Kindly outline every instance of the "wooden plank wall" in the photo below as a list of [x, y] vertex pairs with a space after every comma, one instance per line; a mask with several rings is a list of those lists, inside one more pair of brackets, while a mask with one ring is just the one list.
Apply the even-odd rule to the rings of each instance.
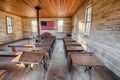
[[[82, 43], [82, 44], [86, 50], [95, 52], [99, 57], [105, 64], [105, 66], [106, 66], [117, 75], [120, 77], [120, 58], [120, 39], [120, 0], [93, 0], [93, 2], [89, 1], [86, 2], [76, 13], [73, 17], [73, 20], [76, 15], [78, 18], [78, 22], [77, 33], [79, 42]], [[85, 11], [87, 7], [87, 6], [92, 3], [92, 9], [93, 7], [92, 16], [92, 23], [90, 35], [86, 37], [85, 35], [84, 37], [84, 27], [85, 15]]]
[[[26, 38], [29, 36], [31, 36], [31, 22], [32, 20], [36, 20], [36, 18], [24, 18], [10, 14], [2, 11], [0, 11], [0, 44], [3, 44], [7, 42], [11, 42], [12, 41], [21, 39]], [[40, 18], [41, 22], [42, 20], [45, 21], [54, 21], [54, 26], [55, 24], [54, 30], [50, 30], [48, 31], [50, 32], [54, 35], [55, 35], [58, 29], [57, 27], [57, 23], [59, 19], [63, 19], [64, 20], [64, 24], [63, 28], [64, 26], [63, 32], [66, 33], [71, 33], [72, 27], [72, 18]], [[5, 17], [7, 16], [12, 17], [13, 23], [13, 34], [7, 34], [6, 20]], [[49, 30], [43, 30], [42, 33], [46, 31], [47, 31]]]
[[[40, 18], [40, 21], [54, 21], [54, 30], [42, 30], [41, 33], [45, 32], [46, 31], [50, 32], [54, 35], [56, 35], [56, 33], [58, 30], [58, 25], [57, 27], [58, 23], [58, 20], [62, 20], [60, 19], [64, 20], [64, 24], [63, 29], [64, 27], [63, 32], [66, 33], [71, 33], [72, 27], [72, 18]], [[36, 18], [23, 18], [23, 25], [24, 29], [23, 30], [24, 34], [24, 38], [25, 38], [31, 35], [31, 22], [32, 20], [36, 20]]]
[[[23, 30], [22, 23], [22, 18], [17, 16], [13, 15], [0, 11], [0, 44], [1, 44], [15, 40], [22, 39], [23, 37], [23, 33], [22, 28]], [[7, 34], [6, 20], [6, 16], [12, 17], [13, 23], [13, 32], [15, 33], [11, 34]]]

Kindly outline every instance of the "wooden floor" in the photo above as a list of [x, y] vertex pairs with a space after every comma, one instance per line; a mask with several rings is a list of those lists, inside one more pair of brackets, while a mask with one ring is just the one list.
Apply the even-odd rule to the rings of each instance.
[[[0, 69], [6, 69], [7, 71], [5, 75], [4, 76], [3, 80], [43, 80], [43, 76], [44, 78], [45, 77], [45, 80], [71, 80], [71, 77], [68, 71], [67, 62], [66, 58], [64, 53], [63, 42], [62, 40], [57, 40], [53, 53], [52, 57], [49, 64], [48, 70], [45, 75], [45, 76], [44, 75], [44, 71], [42, 67], [43, 66], [35, 65], [32, 71], [30, 69], [26, 69], [23, 64], [17, 64], [8, 62], [6, 63], [2, 63], [2, 61], [0, 61]], [[105, 67], [97, 67], [93, 68], [93, 73], [92, 71], [93, 76], [93, 80], [116, 80], [120, 80], [120, 78], [118, 79], [118, 77], [117, 77], [110, 71]], [[84, 72], [84, 67], [76, 67], [75, 65], [74, 69], [73, 80], [89, 80], [89, 74]], [[3, 46], [0, 47], [1, 48], [0, 51], [9, 51], [7, 52], [11, 51], [10, 48], [7, 47], [7, 45]], [[26, 44], [29, 42], [25, 41], [21, 41], [14, 43], [15, 44]], [[17, 49], [20, 50], [22, 49]]]

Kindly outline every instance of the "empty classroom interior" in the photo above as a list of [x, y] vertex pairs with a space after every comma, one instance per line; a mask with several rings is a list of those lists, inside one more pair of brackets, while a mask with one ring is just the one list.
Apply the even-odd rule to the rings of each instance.
[[120, 22], [120, 0], [0, 0], [0, 80], [120, 80]]

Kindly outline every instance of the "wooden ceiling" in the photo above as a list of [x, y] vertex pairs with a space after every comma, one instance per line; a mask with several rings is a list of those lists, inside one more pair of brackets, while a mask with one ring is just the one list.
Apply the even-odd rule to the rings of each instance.
[[44, 18], [48, 17], [49, 18], [53, 17], [51, 18], [66, 17], [70, 17], [74, 15], [74, 14], [79, 8], [80, 7], [83, 5], [86, 0], [0, 0], [0, 10], [17, 15], [23, 17], [36, 17], [36, 11], [34, 7], [39, 5], [39, 6], [43, 8], [40, 11], [40, 17]]

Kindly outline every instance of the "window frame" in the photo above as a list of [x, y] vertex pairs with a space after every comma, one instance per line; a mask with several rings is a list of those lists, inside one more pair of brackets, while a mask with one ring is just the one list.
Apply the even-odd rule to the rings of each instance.
[[[37, 33], [37, 20], [31, 20], [31, 32], [33, 33]], [[33, 26], [32, 21], [36, 21], [36, 30], [33, 30]]]
[[[12, 34], [13, 34], [13, 22], [13, 18], [9, 16], [7, 16], [5, 17], [6, 21], [6, 30], [7, 34]], [[8, 18], [12, 19], [11, 20], [10, 24], [12, 25], [8, 25], [7, 17]], [[10, 33], [9, 32], [9, 26], [11, 26], [12, 28], [12, 32]]]
[[78, 22], [78, 18], [79, 17], [75, 16], [74, 21], [74, 32], [76, 35], [77, 32], [77, 28]]
[[[86, 8], [85, 15], [85, 23], [84, 32], [85, 36], [89, 36], [90, 34], [91, 27], [92, 23], [92, 5], [90, 5]], [[90, 7], [91, 9], [90, 13], [91, 12], [89, 15], [88, 11]], [[90, 17], [90, 21], [88, 17], [88, 15]], [[90, 26], [87, 26], [88, 25]]]
[[[58, 30], [58, 32], [63, 32], [64, 30], [63, 31], [64, 27], [63, 29], [64, 25], [64, 20], [63, 19], [59, 19], [57, 22]], [[59, 21], [63, 21], [62, 28], [61, 29], [63, 30], [59, 31], [59, 27], [62, 25], [59, 25]]]

